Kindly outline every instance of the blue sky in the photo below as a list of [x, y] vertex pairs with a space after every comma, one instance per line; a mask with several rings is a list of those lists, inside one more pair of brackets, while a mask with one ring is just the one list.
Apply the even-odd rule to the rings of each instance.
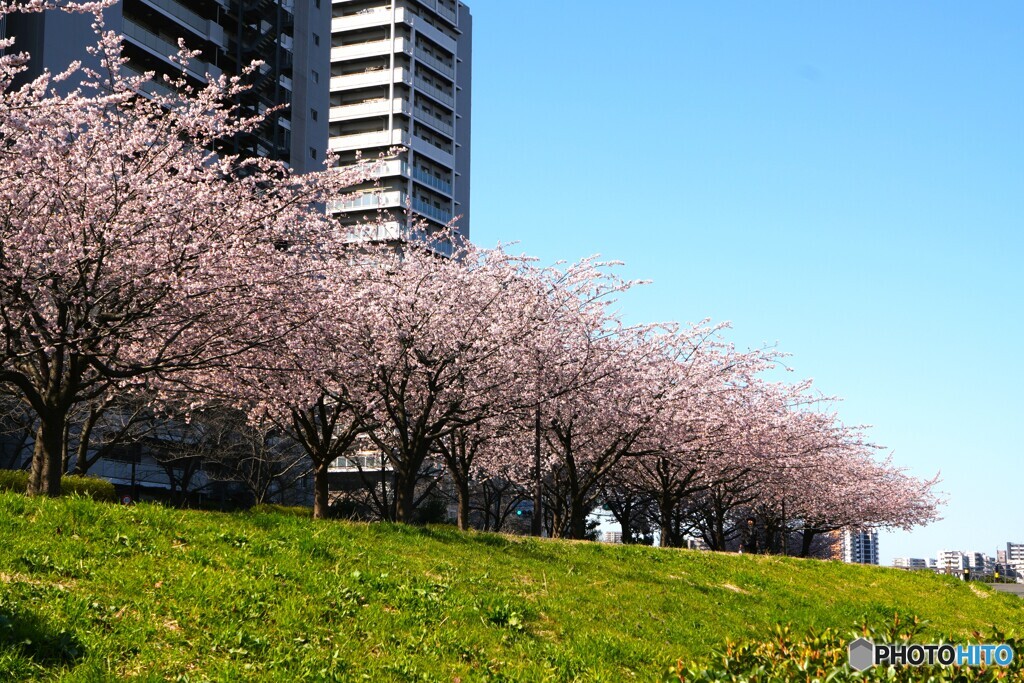
[[1024, 4], [929, 2], [721, 2], [570, 0], [470, 0], [474, 21], [472, 234], [478, 244], [518, 241], [521, 250], [551, 262], [596, 254], [626, 262], [625, 275], [654, 281], [621, 302], [628, 321], [732, 321], [731, 339], [742, 347], [778, 343], [799, 377], [813, 377], [820, 391], [845, 398], [839, 409], [846, 422], [873, 425], [870, 436], [917, 476], [941, 473], [949, 502], [942, 521], [924, 529], [881, 536], [882, 563], [901, 555], [932, 557], [942, 547], [993, 553], [1007, 541], [1024, 542], [1024, 450], [1017, 432], [1024, 423], [1024, 303], [1024, 20]]

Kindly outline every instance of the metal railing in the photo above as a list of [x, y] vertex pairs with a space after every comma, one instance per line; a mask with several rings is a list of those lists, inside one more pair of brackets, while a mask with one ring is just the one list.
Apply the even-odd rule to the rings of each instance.
[[209, 21], [203, 18], [191, 10], [178, 3], [173, 0], [145, 0], [145, 2], [161, 9], [201, 32], [205, 37], [209, 32]]
[[428, 173], [419, 168], [414, 168], [412, 172], [412, 177], [416, 180], [448, 195], [452, 195], [452, 184]]
[[400, 191], [388, 191], [384, 192], [363, 193], [354, 197], [329, 201], [327, 205], [328, 212], [349, 211], [364, 209], [374, 209], [399, 206], [404, 206], [406, 202], [406, 194]]
[[451, 212], [441, 209], [430, 204], [425, 201], [418, 198], [413, 198], [412, 203], [412, 209], [417, 212], [429, 217], [443, 224], [449, 223], [453, 216]]
[[450, 137], [454, 137], [454, 128], [452, 124], [447, 123], [431, 114], [421, 109], [417, 109], [413, 116], [418, 120], [425, 122]]
[[417, 49], [415, 53], [416, 59], [425, 63], [442, 74], [454, 80], [455, 76], [455, 71], [454, 67], [446, 64], [436, 57], [421, 49]]
[[[130, 20], [124, 19], [122, 31], [123, 35], [149, 48], [163, 57], [167, 58], [178, 53], [178, 48], [150, 31]], [[201, 81], [206, 81], [206, 73], [209, 73], [211, 77], [216, 78], [220, 76], [222, 72], [218, 67], [198, 59], [192, 59], [186, 71]]]
[[437, 13], [447, 19], [454, 24], [458, 23], [457, 22], [457, 15], [455, 11], [438, 2], [437, 7]]
[[420, 77], [416, 77], [414, 80], [416, 88], [420, 89], [428, 95], [442, 103], [447, 105], [453, 107], [455, 103], [454, 96], [446, 93], [434, 86], [428, 83]]

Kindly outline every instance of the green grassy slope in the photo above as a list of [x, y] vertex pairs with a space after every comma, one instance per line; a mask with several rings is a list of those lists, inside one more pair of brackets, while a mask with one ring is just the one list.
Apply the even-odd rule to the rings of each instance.
[[562, 542], [463, 533], [450, 529], [322, 522], [276, 514], [213, 514], [149, 506], [123, 507], [83, 499], [31, 500], [16, 494], [0, 494], [0, 680], [30, 678], [91, 681], [115, 679], [164, 680], [656, 680], [672, 661], [705, 655], [729, 638], [757, 637], [781, 621], [799, 630], [826, 626], [851, 627], [863, 619], [885, 625], [895, 612], [927, 619], [931, 634], [965, 635], [993, 624], [1011, 632], [1024, 623], [1024, 600], [942, 577], [813, 561]]

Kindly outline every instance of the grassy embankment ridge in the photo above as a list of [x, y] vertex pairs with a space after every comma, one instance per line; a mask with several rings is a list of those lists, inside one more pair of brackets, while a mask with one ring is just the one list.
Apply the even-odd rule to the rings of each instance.
[[992, 626], [1019, 633], [1024, 620], [1024, 600], [943, 577], [816, 561], [552, 541], [383, 524], [320, 522], [280, 513], [216, 514], [149, 506], [124, 507], [78, 498], [37, 500], [6, 492], [0, 495], [0, 679], [277, 680], [659, 680], [670, 663], [706, 656], [728, 639], [765, 637], [777, 623], [791, 624], [794, 631], [892, 622], [894, 612], [928, 620], [925, 635], [969, 636]]

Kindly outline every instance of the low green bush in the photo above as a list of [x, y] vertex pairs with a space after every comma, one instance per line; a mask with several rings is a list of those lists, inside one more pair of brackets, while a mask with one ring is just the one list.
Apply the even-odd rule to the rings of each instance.
[[64, 477], [62, 481], [62, 491], [64, 495], [73, 495], [86, 496], [98, 501], [107, 502], [116, 502], [118, 498], [114, 485], [108, 481], [94, 477], [69, 475]]
[[23, 492], [27, 489], [28, 477], [28, 472], [23, 470], [0, 470], [0, 490], [8, 491]]
[[313, 509], [309, 507], [299, 506], [289, 506], [274, 504], [268, 504], [264, 503], [252, 507], [250, 511], [254, 513], [280, 514], [299, 517], [312, 518]]
[[[68, 475], [62, 478], [61, 489], [63, 495], [71, 495], [86, 496], [98, 501], [109, 502], [116, 502], [117, 496], [114, 485], [105, 480], [93, 477]], [[29, 472], [22, 470], [0, 470], [0, 490], [23, 492], [27, 489]]]
[[[897, 617], [893, 624], [883, 630], [864, 626], [846, 633], [831, 628], [798, 636], [785, 626], [777, 626], [768, 639], [737, 642], [729, 641], [724, 648], [703, 662], [687, 665], [681, 661], [669, 669], [664, 683], [709, 683], [713, 682], [750, 683], [765, 681], [826, 681], [830, 683], [843, 683], [849, 681], [876, 681], [899, 682], [927, 681], [931, 683], [1024, 680], [1024, 639], [1011, 637], [994, 628], [985, 637], [975, 632], [974, 641], [989, 644], [1007, 643], [1014, 650], [1015, 656], [1011, 664], [1005, 667], [932, 666], [876, 666], [857, 673], [848, 666], [848, 646], [854, 639], [864, 637], [876, 643], [929, 643], [935, 640], [920, 635], [924, 625], [916, 618], [903, 622]], [[943, 638], [943, 642], [959, 644], [955, 638]]]

